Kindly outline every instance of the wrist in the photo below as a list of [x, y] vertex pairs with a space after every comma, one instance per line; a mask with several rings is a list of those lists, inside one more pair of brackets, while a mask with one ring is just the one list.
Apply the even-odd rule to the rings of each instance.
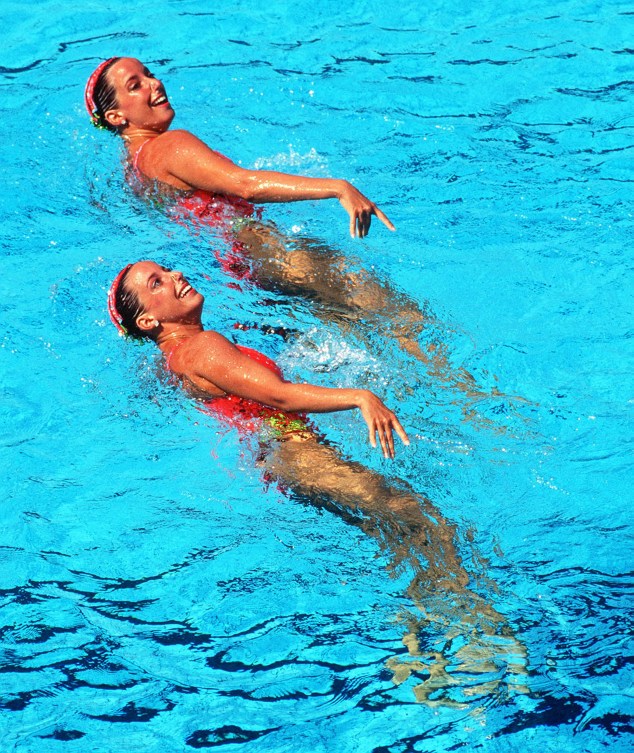
[[341, 201], [344, 197], [348, 190], [350, 186], [349, 182], [343, 179], [337, 179], [335, 187], [335, 194], [337, 199]]
[[354, 401], [357, 408], [362, 409], [366, 406], [369, 398], [371, 394], [369, 390], [362, 389], [355, 390]]

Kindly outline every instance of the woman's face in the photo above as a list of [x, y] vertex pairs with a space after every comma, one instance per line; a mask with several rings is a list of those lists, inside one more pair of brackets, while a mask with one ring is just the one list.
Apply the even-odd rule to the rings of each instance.
[[105, 114], [107, 120], [117, 127], [122, 125], [122, 121], [126, 121], [129, 125], [160, 132], [167, 130], [173, 119], [175, 113], [169, 102], [162, 83], [136, 58], [121, 58], [107, 71], [106, 76], [116, 92], [117, 108], [109, 111]]
[[204, 300], [203, 295], [198, 292], [189, 284], [180, 271], [170, 270], [152, 261], [142, 261], [133, 265], [126, 278], [125, 285], [127, 289], [136, 292], [143, 312], [137, 319], [137, 324], [141, 329], [150, 330], [154, 328], [157, 322], [163, 325], [169, 323], [199, 323]]

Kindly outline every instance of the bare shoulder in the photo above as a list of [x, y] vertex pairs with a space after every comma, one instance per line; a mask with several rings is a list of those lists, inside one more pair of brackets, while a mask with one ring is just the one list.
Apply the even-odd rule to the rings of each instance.
[[174, 130], [165, 132], [156, 138], [153, 153], [157, 160], [155, 167], [156, 177], [179, 188], [206, 188], [200, 174], [202, 168], [204, 177], [204, 166], [211, 162], [215, 163], [218, 159], [212, 149], [200, 139], [190, 132], [185, 130]]
[[219, 350], [225, 352], [229, 350], [235, 350], [235, 347], [225, 336], [218, 332], [213, 330], [206, 330], [195, 335], [191, 339], [192, 348], [201, 348], [207, 350]]
[[[150, 139], [147, 143], [147, 147], [141, 146], [142, 152], [136, 152], [141, 157], [138, 166], [145, 176], [171, 185], [177, 188], [187, 190], [197, 186], [196, 181], [191, 178], [191, 165], [195, 165], [213, 152], [199, 139], [188, 131], [182, 130], [168, 130]], [[187, 167], [189, 164], [190, 168], [184, 170], [183, 166]]]
[[176, 349], [171, 363], [173, 370], [183, 373], [191, 371], [196, 371], [203, 365], [208, 365], [215, 362], [223, 362], [236, 350], [233, 344], [217, 331], [207, 330], [194, 335]]
[[167, 147], [171, 148], [175, 147], [200, 148], [208, 148], [203, 141], [189, 131], [182, 129], [172, 129], [164, 132], [154, 139], [156, 144], [160, 143]]

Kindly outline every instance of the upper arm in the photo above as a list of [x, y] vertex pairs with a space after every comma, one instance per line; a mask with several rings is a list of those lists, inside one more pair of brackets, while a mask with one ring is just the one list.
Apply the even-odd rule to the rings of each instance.
[[288, 384], [274, 372], [243, 353], [225, 337], [215, 332], [204, 332], [199, 335], [196, 343], [190, 354], [189, 360], [188, 377], [199, 386], [209, 383], [226, 393], [246, 398], [277, 407], [281, 407]]
[[252, 172], [240, 167], [227, 158], [215, 152], [197, 137], [186, 131], [168, 131], [161, 137], [162, 141], [159, 155], [163, 171], [173, 180], [167, 182], [177, 182], [191, 188], [204, 190], [215, 193], [243, 196], [247, 190], [247, 182]]

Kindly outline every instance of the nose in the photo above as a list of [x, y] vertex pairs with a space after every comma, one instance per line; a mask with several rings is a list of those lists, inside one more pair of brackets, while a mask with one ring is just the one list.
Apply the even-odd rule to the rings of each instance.
[[178, 281], [183, 279], [183, 273], [179, 270], [171, 270], [170, 275], [173, 279]]

